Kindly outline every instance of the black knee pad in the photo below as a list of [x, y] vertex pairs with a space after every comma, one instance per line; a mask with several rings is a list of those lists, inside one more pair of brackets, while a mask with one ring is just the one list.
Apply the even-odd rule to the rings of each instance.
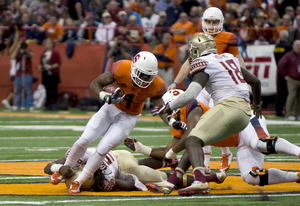
[[262, 153], [267, 155], [272, 154], [277, 154], [275, 150], [275, 145], [277, 141], [278, 137], [274, 136], [270, 137], [263, 137], [260, 139], [260, 141], [265, 142], [266, 142], [266, 148], [268, 152], [267, 153], [263, 152]]
[[268, 185], [268, 170], [261, 169], [263, 170], [253, 170], [249, 172], [250, 175], [254, 177], [260, 176], [259, 177], [260, 179], [259, 186], [263, 186]]

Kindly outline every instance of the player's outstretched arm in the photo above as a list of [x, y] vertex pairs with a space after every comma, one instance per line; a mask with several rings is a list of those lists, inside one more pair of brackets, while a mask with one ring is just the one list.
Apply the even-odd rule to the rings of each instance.
[[[156, 99], [152, 99], [152, 101], [154, 105], [155, 106], [160, 105], [164, 105], [164, 102], [162, 98], [158, 98]], [[167, 114], [159, 114], [159, 115], [164, 122], [165, 123], [168, 125], [169, 121], [168, 120]]]
[[[182, 82], [188, 75], [190, 71], [190, 64], [188, 60], [188, 58], [181, 67], [179, 72], [174, 80], [174, 82], [178, 84]], [[178, 86], [176, 84], [172, 83], [168, 88], [168, 90], [174, 89]]]
[[246, 70], [247, 69], [241, 68], [241, 71], [243, 75], [245, 80], [251, 87], [253, 95], [253, 106], [252, 108], [257, 118], [261, 117], [261, 83], [259, 79], [254, 75]]

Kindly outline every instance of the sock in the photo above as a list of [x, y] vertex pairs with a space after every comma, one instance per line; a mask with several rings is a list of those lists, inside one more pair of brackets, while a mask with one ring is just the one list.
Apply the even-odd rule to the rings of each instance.
[[203, 183], [206, 183], [205, 174], [204, 167], [196, 167], [195, 169], [194, 167], [193, 173], [194, 171], [195, 181], [199, 181]]
[[224, 154], [229, 155], [231, 153], [229, 149], [229, 147], [221, 147], [222, 155]]
[[205, 176], [206, 182], [218, 182], [219, 180], [216, 173], [214, 174], [210, 174], [212, 175]]
[[278, 138], [276, 143], [275, 146], [275, 151], [279, 154], [283, 154], [290, 155], [298, 157], [300, 157], [300, 147], [297, 146], [284, 139], [280, 138]]
[[296, 182], [298, 180], [299, 176], [297, 176], [297, 172], [288, 172], [272, 168], [271, 168], [269, 169], [268, 170], [268, 183], [269, 185], [274, 184], [290, 182]]
[[84, 148], [78, 145], [77, 141], [76, 141], [73, 146], [68, 156], [64, 165], [71, 167], [74, 167], [79, 159], [85, 154], [86, 150], [86, 148]]
[[177, 167], [176, 168], [173, 174], [169, 177], [167, 181], [175, 185], [176, 185], [181, 178], [182, 178], [184, 173], [185, 173], [181, 168]]
[[134, 151], [142, 154], [143, 154], [147, 156], [151, 156], [150, 155], [152, 151], [152, 148], [149, 147], [144, 145], [138, 141], [134, 143], [135, 148], [136, 150]]
[[96, 152], [88, 159], [87, 163], [82, 172], [77, 178], [75, 181], [78, 181], [81, 186], [90, 176], [94, 174], [94, 173], [102, 164], [104, 160], [105, 156], [105, 155], [103, 156]]
[[203, 147], [204, 157], [204, 165], [207, 167], [211, 166], [210, 165], [210, 159], [211, 151], [211, 147], [212, 146], [208, 145]]

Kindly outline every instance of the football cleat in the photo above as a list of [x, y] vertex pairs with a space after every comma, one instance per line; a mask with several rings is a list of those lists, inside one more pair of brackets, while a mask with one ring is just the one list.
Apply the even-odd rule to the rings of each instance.
[[204, 165], [205, 174], [211, 174], [211, 171], [210, 166], [206, 166]]
[[209, 194], [210, 192], [210, 188], [207, 182], [205, 183], [198, 181], [194, 181], [191, 185], [182, 189], [178, 190], [178, 194], [182, 196], [190, 196], [196, 194]]
[[72, 181], [70, 188], [68, 189], [68, 193], [72, 194], [79, 193], [80, 193], [80, 185], [78, 181], [74, 181], [73, 183]]
[[146, 183], [146, 186], [148, 190], [154, 193], [164, 193], [164, 195], [168, 195], [169, 194], [173, 191], [174, 187], [174, 183], [173, 185], [172, 183], [165, 181], [157, 183]]
[[219, 184], [223, 183], [227, 176], [227, 173], [223, 171], [219, 173], [216, 173], [216, 175], [219, 181], [216, 181], [217, 184]]
[[230, 166], [233, 156], [231, 152], [229, 155], [223, 154], [221, 160], [221, 164], [219, 170], [220, 172], [224, 171], [228, 171], [230, 167]]
[[124, 140], [124, 145], [126, 146], [133, 151], [137, 150], [136, 149], [135, 146], [135, 142], [137, 142], [136, 137], [135, 139], [127, 138]]
[[64, 176], [62, 175], [57, 171], [58, 172], [56, 172], [50, 176], [50, 181], [49, 179], [50, 183], [52, 183], [53, 185], [57, 185], [63, 178], [64, 180]]

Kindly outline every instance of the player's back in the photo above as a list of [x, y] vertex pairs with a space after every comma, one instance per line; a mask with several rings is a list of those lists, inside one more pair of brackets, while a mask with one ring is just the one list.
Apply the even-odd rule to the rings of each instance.
[[235, 96], [243, 98], [249, 101], [249, 90], [246, 81], [245, 81], [241, 72], [239, 63], [237, 58], [236, 58], [231, 54], [225, 53], [220, 55], [216, 54], [212, 54], [200, 57], [192, 61], [191, 66], [191, 74], [193, 75], [198, 72], [202, 70], [209, 75], [209, 79], [205, 87], [208, 93], [210, 93], [213, 100], [215, 104], [222, 99]]

